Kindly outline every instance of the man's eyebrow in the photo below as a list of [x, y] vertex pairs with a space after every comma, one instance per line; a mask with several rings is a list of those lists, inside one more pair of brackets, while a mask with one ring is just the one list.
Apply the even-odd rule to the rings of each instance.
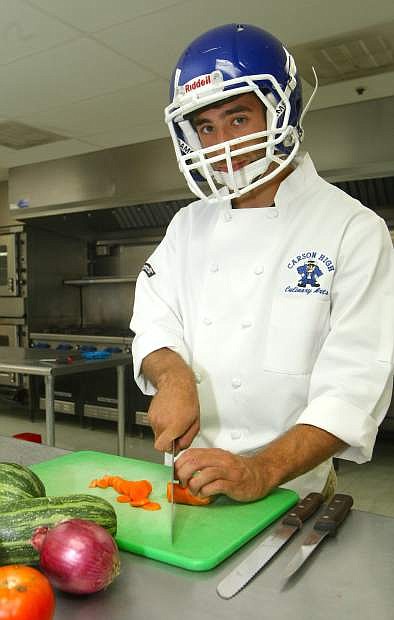
[[[246, 105], [239, 104], [225, 110], [222, 114], [224, 117], [243, 112], [251, 112], [253, 109]], [[195, 127], [203, 124], [212, 122], [212, 120], [204, 116], [196, 115], [193, 120], [193, 124]]]

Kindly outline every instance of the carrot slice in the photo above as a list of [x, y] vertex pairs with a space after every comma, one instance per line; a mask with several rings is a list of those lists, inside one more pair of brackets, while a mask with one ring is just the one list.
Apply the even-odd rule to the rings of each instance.
[[130, 501], [130, 497], [127, 495], [119, 495], [116, 499], [117, 502], [122, 503], [129, 503]]
[[119, 477], [115, 476], [113, 476], [111, 481], [111, 485], [114, 489], [120, 493], [122, 493], [121, 485], [123, 481], [123, 479]]
[[141, 507], [145, 510], [155, 511], [161, 509], [161, 505], [159, 503], [153, 502], [148, 502]]
[[152, 487], [151, 483], [147, 480], [142, 480], [140, 481], [139, 481], [135, 484], [138, 484], [138, 491], [147, 496], [152, 492]]
[[122, 493], [126, 495], [129, 495], [130, 493], [130, 485], [128, 481], [126, 480], [122, 480], [119, 484], [117, 490]]
[[96, 481], [96, 486], [100, 488], [108, 488], [109, 485], [107, 480], [101, 479]]
[[141, 507], [148, 503], [149, 503], [149, 499], [147, 498], [138, 499], [132, 500], [131, 501], [129, 497], [129, 502], [131, 506], [136, 507]]
[[[174, 503], [185, 504], [190, 505], [203, 506], [207, 505], [212, 502], [212, 498], [208, 497], [204, 498], [196, 496], [192, 494], [188, 487], [184, 487], [178, 483], [173, 483], [173, 489]], [[171, 487], [172, 483], [168, 481], [167, 486], [167, 498], [170, 503], [171, 501]]]

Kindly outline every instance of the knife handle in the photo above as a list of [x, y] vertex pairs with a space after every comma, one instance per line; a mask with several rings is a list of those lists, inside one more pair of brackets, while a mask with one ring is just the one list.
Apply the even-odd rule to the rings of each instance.
[[302, 525], [310, 516], [316, 512], [323, 502], [323, 497], [321, 493], [312, 492], [303, 499], [301, 500], [287, 513], [282, 521], [283, 524], [297, 527], [300, 529]]
[[350, 495], [342, 494], [336, 494], [326, 508], [325, 512], [318, 518], [314, 526], [314, 530], [325, 531], [330, 535], [334, 535], [338, 527], [344, 520], [348, 514], [353, 504], [353, 499]]

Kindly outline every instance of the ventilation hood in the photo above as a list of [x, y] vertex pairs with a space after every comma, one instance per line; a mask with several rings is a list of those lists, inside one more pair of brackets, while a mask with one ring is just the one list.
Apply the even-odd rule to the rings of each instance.
[[26, 220], [27, 226], [36, 226], [42, 229], [69, 237], [98, 242], [104, 244], [136, 239], [154, 239], [162, 237], [169, 223], [178, 210], [190, 203], [190, 199], [185, 199], [154, 203], [145, 203], [132, 206], [115, 207], [108, 209], [98, 209], [91, 211], [74, 212], [58, 214], [54, 211], [53, 215], [46, 215]]
[[25, 221], [32, 218], [71, 213], [162, 202], [181, 199], [190, 199], [191, 195], [177, 166], [171, 142], [168, 138], [154, 141], [99, 151], [82, 155], [16, 167], [10, 170], [8, 186], [10, 209], [12, 216], [19, 220]]
[[[184, 179], [178, 169], [170, 140], [163, 139], [145, 143], [100, 151], [79, 156], [22, 166], [10, 170], [9, 181], [9, 196], [11, 215], [19, 221], [33, 222], [49, 229], [86, 238], [96, 238], [100, 234], [125, 236], [129, 232], [154, 229], [161, 230], [166, 227], [176, 211], [195, 198], [188, 190]], [[330, 177], [330, 181], [381, 215], [390, 227], [394, 228], [394, 176], [345, 180], [338, 174], [337, 179]]]

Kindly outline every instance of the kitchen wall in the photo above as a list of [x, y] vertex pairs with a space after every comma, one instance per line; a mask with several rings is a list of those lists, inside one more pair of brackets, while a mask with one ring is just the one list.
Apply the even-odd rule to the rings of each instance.
[[6, 226], [15, 225], [15, 218], [11, 216], [9, 209], [8, 192], [8, 181], [4, 181], [0, 183], [0, 226]]
[[392, 137], [394, 133], [394, 96], [383, 99], [313, 111], [306, 115], [304, 124], [306, 133], [305, 148], [309, 149], [319, 171], [329, 180], [335, 180], [358, 179], [376, 176], [392, 176], [394, 172], [394, 141]]

